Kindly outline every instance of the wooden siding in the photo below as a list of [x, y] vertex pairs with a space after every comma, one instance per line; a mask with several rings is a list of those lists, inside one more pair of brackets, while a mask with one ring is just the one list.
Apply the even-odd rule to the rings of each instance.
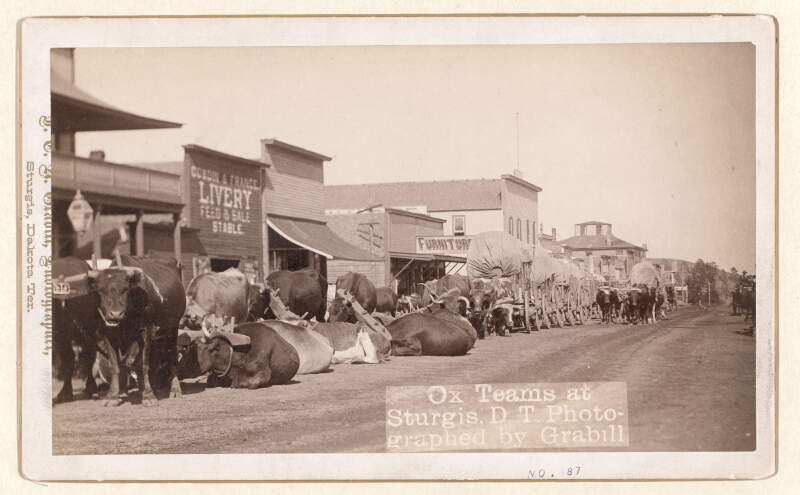
[[323, 206], [323, 184], [313, 179], [304, 178], [279, 172], [275, 170], [265, 169], [266, 179], [263, 198], [264, 210], [268, 215], [277, 215], [317, 221], [325, 221]]
[[349, 271], [360, 273], [364, 275], [377, 287], [385, 286], [386, 275], [385, 272], [385, 264], [382, 260], [374, 262], [364, 261], [332, 260], [327, 260], [327, 273], [326, 277], [329, 284], [335, 284], [337, 278]]
[[[184, 171], [184, 195], [186, 203], [185, 217], [189, 227], [198, 228], [197, 236], [202, 247], [200, 251], [211, 257], [237, 259], [247, 258], [260, 260], [262, 255], [262, 206], [260, 184], [260, 169], [240, 162], [226, 160], [199, 152], [187, 150], [185, 154]], [[211, 186], [215, 187], [215, 195], [211, 196]]]

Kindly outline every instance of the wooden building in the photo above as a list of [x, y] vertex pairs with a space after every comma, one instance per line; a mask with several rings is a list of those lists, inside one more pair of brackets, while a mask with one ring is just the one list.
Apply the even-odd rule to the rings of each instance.
[[358, 271], [366, 274], [376, 286], [390, 286], [400, 295], [417, 292], [418, 283], [440, 277], [447, 273], [449, 267], [464, 265], [465, 258], [448, 252], [426, 249], [425, 239], [442, 238], [444, 220], [427, 215], [392, 208], [374, 207], [351, 213], [327, 214], [328, 225], [349, 242], [381, 258], [382, 263], [365, 266], [361, 263], [349, 262], [345, 260], [329, 264], [329, 272], [340, 274], [349, 271]]
[[[110, 257], [116, 242], [104, 242], [104, 235], [109, 239], [116, 234], [104, 225], [103, 217], [109, 215], [128, 215], [135, 218], [132, 228], [133, 254], [144, 254], [144, 215], [159, 214], [169, 218], [168, 236], [171, 244], [170, 255], [178, 257], [182, 250], [181, 215], [183, 205], [179, 175], [163, 171], [142, 169], [129, 164], [106, 161], [103, 152], [94, 152], [88, 157], [75, 156], [75, 134], [80, 132], [121, 130], [164, 129], [180, 127], [178, 123], [146, 117], [122, 110], [97, 98], [75, 86], [73, 49], [52, 49], [51, 54], [51, 115], [53, 148], [52, 159], [52, 212], [54, 256], [78, 255], [88, 259], [93, 253], [97, 258]], [[91, 205], [94, 216], [89, 229], [84, 232], [75, 232], [67, 216], [67, 209], [79, 193]]]

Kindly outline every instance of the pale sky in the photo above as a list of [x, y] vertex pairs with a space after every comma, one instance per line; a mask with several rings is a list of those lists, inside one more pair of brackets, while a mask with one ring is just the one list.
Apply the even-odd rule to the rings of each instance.
[[183, 160], [182, 144], [193, 143], [244, 157], [259, 157], [259, 139], [272, 137], [333, 157], [324, 171], [327, 184], [499, 177], [517, 167], [516, 116], [519, 112], [519, 166], [526, 179], [541, 187], [539, 218], [547, 231], [556, 226], [560, 239], [572, 235], [574, 223], [592, 220], [611, 222], [615, 235], [630, 242], [648, 245], [650, 256], [715, 261], [722, 267], [755, 271], [755, 49], [750, 43], [724, 44], [517, 46], [228, 48], [220, 49], [76, 49], [76, 85], [111, 104], [139, 114], [184, 123], [181, 129], [81, 133], [77, 139], [77, 153], [86, 156], [91, 149], [105, 149], [107, 161], [126, 162]]

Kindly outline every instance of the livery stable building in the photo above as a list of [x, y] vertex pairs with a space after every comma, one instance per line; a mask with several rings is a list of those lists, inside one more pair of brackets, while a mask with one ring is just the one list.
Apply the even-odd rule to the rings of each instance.
[[[323, 165], [330, 158], [275, 139], [263, 139], [261, 143], [262, 153], [258, 159], [243, 158], [194, 144], [184, 145], [184, 162], [137, 164], [140, 168], [168, 170], [181, 176], [184, 231], [181, 256], [184, 284], [201, 273], [223, 271], [232, 267], [240, 269], [254, 282], [263, 281], [270, 272], [278, 270], [296, 270], [308, 267], [318, 270], [332, 283], [348, 269], [378, 273], [381, 259], [347, 242], [332, 231], [326, 223], [322, 207]], [[156, 214], [145, 227], [143, 253], [166, 254], [165, 221]]]

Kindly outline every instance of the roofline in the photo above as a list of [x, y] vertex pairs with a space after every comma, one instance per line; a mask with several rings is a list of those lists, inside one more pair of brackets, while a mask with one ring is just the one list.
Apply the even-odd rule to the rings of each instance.
[[402, 216], [406, 216], [415, 218], [419, 218], [424, 220], [437, 222], [440, 223], [446, 223], [446, 220], [435, 217], [432, 216], [400, 209], [392, 208], [384, 208], [385, 212], [391, 214], [397, 214]]
[[500, 179], [508, 180], [522, 186], [537, 192], [541, 192], [542, 188], [525, 180], [513, 175], [507, 174], [502, 174]]
[[195, 144], [182, 145], [186, 152], [197, 152], [228, 160], [255, 167], [269, 167], [270, 164], [233, 155], [232, 155]]
[[370, 183], [348, 184], [326, 184], [325, 187], [366, 187], [384, 185], [391, 185], [422, 184], [443, 184], [457, 182], [499, 182], [501, 179], [493, 179], [479, 178], [477, 179], [459, 179], [443, 180], [421, 181], [404, 181], [384, 182]]
[[317, 159], [323, 161], [329, 161], [333, 158], [306, 149], [301, 147], [284, 142], [274, 138], [269, 139], [262, 139], [261, 142], [262, 146], [266, 145], [273, 146], [277, 148], [289, 151], [305, 156]]
[[589, 221], [585, 222], [574, 224], [579, 226], [588, 225], [611, 225], [611, 223], [610, 222], [592, 221]]
[[51, 99], [64, 101], [70, 103], [93, 108], [97, 111], [109, 114], [118, 114], [126, 118], [134, 119], [151, 123], [151, 127], [131, 128], [120, 129], [126, 130], [178, 128], [183, 127], [182, 123], [167, 121], [143, 116], [108, 106], [104, 106], [100, 105], [76, 98], [51, 90]]
[[437, 209], [428, 209], [429, 212], [443, 213], [447, 212], [478, 211], [502, 211], [503, 209], [501, 206], [496, 208], [474, 208], [452, 209], [441, 210]]
[[605, 250], [628, 249], [637, 249], [643, 251], [647, 251], [647, 249], [633, 244], [627, 243], [623, 245], [616, 245], [593, 247], [570, 246], [565, 239], [564, 241], [555, 241], [562, 246], [573, 250], [596, 251]]

